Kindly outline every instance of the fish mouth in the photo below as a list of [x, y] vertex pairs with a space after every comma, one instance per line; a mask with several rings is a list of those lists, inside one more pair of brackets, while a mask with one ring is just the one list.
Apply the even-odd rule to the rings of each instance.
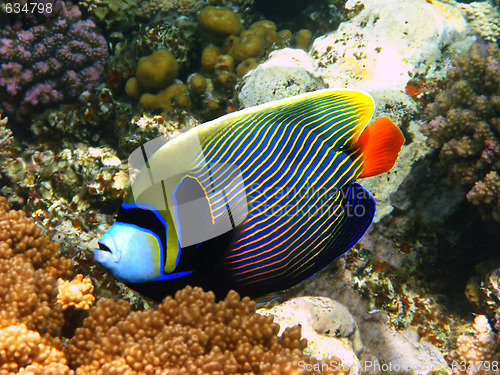
[[94, 250], [106, 251], [107, 252], [112, 253], [111, 249], [110, 249], [105, 245], [101, 243], [98, 243], [99, 248]]
[[102, 264], [103, 265], [108, 265], [112, 263], [117, 263], [120, 257], [120, 252], [113, 252], [109, 247], [104, 244], [100, 242], [98, 242], [99, 249], [94, 249], [94, 258], [97, 262]]

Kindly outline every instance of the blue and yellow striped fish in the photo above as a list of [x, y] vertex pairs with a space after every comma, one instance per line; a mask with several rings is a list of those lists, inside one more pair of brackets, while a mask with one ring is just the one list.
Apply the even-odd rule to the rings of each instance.
[[387, 172], [392, 168], [404, 142], [403, 134], [389, 118], [380, 118], [366, 127], [374, 110], [374, 102], [368, 94], [351, 90], [327, 89], [277, 101], [235, 112], [201, 125], [158, 147], [153, 140], [134, 152], [129, 160], [133, 164], [142, 164], [127, 199], [118, 212], [115, 224], [102, 236], [94, 253], [96, 261], [109, 270], [114, 277], [146, 295], [159, 299], [189, 284], [202, 286], [223, 296], [229, 289], [254, 297], [290, 287], [313, 275], [354, 246], [372, 223], [376, 204], [370, 194], [355, 180]]

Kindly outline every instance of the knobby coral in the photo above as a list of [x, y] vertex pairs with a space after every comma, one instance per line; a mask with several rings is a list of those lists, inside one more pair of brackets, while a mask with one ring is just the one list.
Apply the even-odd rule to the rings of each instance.
[[49, 12], [53, 17], [46, 17], [40, 20], [19, 20], [14, 25], [4, 28], [0, 33], [0, 104], [8, 114], [18, 119], [28, 116], [31, 111], [43, 109], [48, 105], [52, 105], [77, 96], [85, 90], [96, 86], [104, 69], [104, 64], [108, 57], [107, 41], [96, 30], [95, 24], [90, 20], [81, 21], [81, 13], [77, 6], [60, 0], [37, 2], [41, 4], [51, 4], [51, 9], [63, 9], [58, 12]]
[[474, 321], [472, 335], [462, 335], [457, 338], [457, 348], [449, 353], [448, 360], [451, 363], [454, 375], [492, 375], [500, 373], [500, 335], [498, 331], [500, 328], [500, 309], [496, 316], [496, 323], [494, 327], [495, 331], [490, 325], [486, 316], [482, 315], [477, 316]]
[[477, 181], [472, 189], [467, 194], [467, 199], [476, 206], [478, 207], [483, 217], [490, 218], [490, 217], [496, 221], [500, 221], [500, 179], [497, 171], [492, 170], [485, 176], [483, 180]]
[[67, 365], [63, 347], [59, 339], [52, 339], [48, 337], [42, 337], [38, 331], [30, 330], [24, 324], [10, 325], [4, 325], [2, 321], [0, 325], [0, 374], [41, 374], [70, 375], [74, 373]]
[[436, 95], [435, 102], [428, 105], [427, 111], [432, 120], [421, 129], [428, 137], [428, 145], [439, 150], [439, 158], [449, 169], [449, 176], [452, 181], [459, 184], [468, 192], [467, 199], [479, 208], [483, 219], [500, 221], [500, 181], [498, 175], [500, 167], [500, 57], [498, 47], [494, 44], [487, 45], [482, 42], [477, 42], [470, 47], [469, 55], [457, 55], [447, 73], [447, 83], [445, 88]]
[[82, 274], [78, 274], [74, 279], [70, 281], [59, 279], [57, 284], [58, 286], [58, 290], [57, 301], [63, 306], [63, 310], [72, 307], [79, 309], [89, 309], [95, 301], [95, 298], [93, 294], [94, 286], [89, 278], [84, 278]]
[[0, 374], [19, 373], [36, 373], [71, 374], [60, 337], [64, 321], [63, 305], [57, 303], [57, 279], [66, 278], [72, 273], [70, 260], [58, 256], [58, 244], [50, 241], [36, 225], [23, 211], [9, 210], [5, 197], [0, 197]]
[[58, 257], [59, 244], [50, 241], [48, 237], [43, 236], [42, 230], [22, 211], [9, 210], [5, 198], [0, 197], [0, 317], [3, 326], [8, 321], [25, 324], [27, 328], [36, 330], [43, 334], [48, 333], [56, 336], [60, 334], [63, 320], [62, 306], [56, 305], [57, 299], [57, 279], [70, 276], [72, 272], [70, 259]]
[[307, 342], [302, 340], [299, 325], [286, 330], [281, 337], [277, 336], [279, 329], [271, 317], [262, 316], [255, 313], [255, 303], [246, 297], [241, 299], [235, 291], [230, 291], [224, 300], [216, 303], [213, 292], [206, 293], [200, 288], [187, 287], [176, 293], [175, 299], [168, 296], [156, 310], [130, 312], [130, 305], [124, 301], [99, 301], [92, 309], [82, 328], [78, 328], [70, 346], [72, 365], [78, 368], [78, 374], [160, 374], [163, 369], [178, 374], [238, 374], [245, 373], [280, 374], [297, 373], [299, 360], [305, 363], [317, 363], [302, 354]]

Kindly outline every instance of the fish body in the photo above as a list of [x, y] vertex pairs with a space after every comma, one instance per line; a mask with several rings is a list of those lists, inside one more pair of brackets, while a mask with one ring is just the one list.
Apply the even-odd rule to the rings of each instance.
[[358, 91], [326, 89], [242, 110], [201, 125], [170, 141], [157, 149], [148, 143], [133, 153], [144, 164], [132, 185], [132, 190], [118, 213], [116, 222], [99, 241], [100, 249], [94, 252], [96, 261], [106, 268], [119, 280], [147, 295], [159, 299], [188, 284], [200, 285], [223, 296], [229, 289], [254, 297], [290, 287], [313, 275], [354, 246], [363, 235], [373, 220], [376, 205], [370, 194], [355, 180], [389, 171], [394, 164], [405, 139], [398, 128], [389, 118], [379, 119], [366, 127], [375, 108], [371, 96]]

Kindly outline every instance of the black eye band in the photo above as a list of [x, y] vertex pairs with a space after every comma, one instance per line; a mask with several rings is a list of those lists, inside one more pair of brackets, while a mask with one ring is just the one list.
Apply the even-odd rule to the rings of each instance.
[[149, 210], [138, 208], [126, 208], [122, 206], [119, 210], [117, 216], [116, 221], [136, 225], [142, 228], [150, 230], [156, 234], [157, 234], [160, 239], [163, 246], [163, 250], [166, 251], [166, 242], [167, 244], [165, 223], [160, 220], [156, 214]]

